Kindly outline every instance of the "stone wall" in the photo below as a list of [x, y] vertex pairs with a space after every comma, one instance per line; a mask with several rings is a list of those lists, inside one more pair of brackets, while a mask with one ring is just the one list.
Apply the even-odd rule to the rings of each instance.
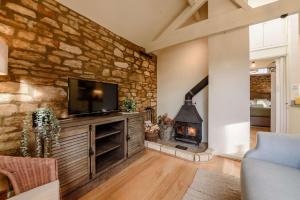
[[146, 106], [151, 106], [156, 110], [157, 79], [156, 74], [156, 56], [144, 54], [142, 48], [126, 40], [53, 0], [44, 0], [40, 1], [30, 0], [2, 0], [0, 12], [0, 40], [5, 41], [9, 47], [9, 76], [0, 76], [0, 154], [14, 154], [18, 152], [20, 138], [22, 127], [22, 121], [26, 112], [34, 110], [39, 107], [52, 107], [59, 117], [67, 117], [67, 77], [73, 77], [115, 83], [119, 83], [119, 102], [123, 101], [126, 96], [133, 97], [137, 100], [139, 111], [143, 110]]
[[257, 98], [266, 99], [271, 99], [271, 75], [251, 75], [250, 78], [250, 85], [251, 99], [259, 99]]

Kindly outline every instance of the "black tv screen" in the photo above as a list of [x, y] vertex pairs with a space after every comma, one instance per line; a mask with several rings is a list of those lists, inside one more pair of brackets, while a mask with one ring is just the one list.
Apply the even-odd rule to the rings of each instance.
[[101, 114], [113, 112], [118, 110], [118, 85], [114, 84], [92, 81], [84, 80], [69, 78], [68, 97], [69, 100], [68, 105], [68, 109], [69, 115], [92, 114], [97, 114], [97, 113]]

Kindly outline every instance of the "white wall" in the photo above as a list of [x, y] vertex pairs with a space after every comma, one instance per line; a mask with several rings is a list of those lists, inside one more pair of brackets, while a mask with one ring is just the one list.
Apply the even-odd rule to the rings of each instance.
[[[249, 106], [250, 92], [249, 59], [249, 44], [248, 40], [249, 36], [249, 28], [242, 28], [240, 29], [231, 31], [209, 37], [208, 41], [209, 55], [209, 136], [209, 147], [215, 150], [218, 154], [241, 155], [249, 149], [250, 137], [250, 111]], [[225, 11], [224, 9], [231, 10], [233, 5], [228, 1], [221, 1], [225, 5], [220, 6], [220, 0], [209, 0], [209, 17]]]
[[[201, 39], [199, 40], [193, 41], [165, 49], [158, 52], [157, 77], [158, 75], [158, 115], [167, 113], [174, 118], [183, 104], [184, 102], [184, 97], [187, 92], [199, 82], [208, 75], [208, 60], [207, 39]], [[196, 95], [192, 101], [196, 103], [196, 107], [200, 115], [204, 119], [203, 126], [203, 141], [207, 143], [208, 108], [208, 88], [206, 88]]]
[[[300, 61], [299, 44], [300, 46], [299, 39], [299, 18], [298, 14], [296, 14], [288, 17], [288, 27], [289, 29], [288, 34], [289, 42], [288, 40], [287, 62], [287, 85], [288, 103], [290, 103], [292, 99], [292, 85], [296, 84], [300, 84]], [[300, 108], [298, 107], [292, 107], [288, 106], [288, 133], [300, 133], [300, 126], [299, 122], [300, 116]]]

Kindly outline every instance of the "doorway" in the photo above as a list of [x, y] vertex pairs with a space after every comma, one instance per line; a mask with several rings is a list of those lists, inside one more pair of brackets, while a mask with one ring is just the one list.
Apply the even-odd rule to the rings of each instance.
[[257, 132], [285, 132], [286, 130], [287, 119], [286, 96], [286, 78], [285, 57], [278, 57], [278, 58], [259, 60], [252, 60], [250, 67], [250, 135], [250, 147], [253, 148], [256, 146]]

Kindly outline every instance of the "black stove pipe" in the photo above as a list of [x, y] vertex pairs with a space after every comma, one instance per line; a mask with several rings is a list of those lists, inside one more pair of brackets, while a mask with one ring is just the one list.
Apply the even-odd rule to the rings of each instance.
[[200, 82], [189, 91], [185, 96], [185, 104], [190, 105], [192, 105], [192, 98], [203, 89], [207, 86], [209, 81], [208, 76], [206, 77]]

